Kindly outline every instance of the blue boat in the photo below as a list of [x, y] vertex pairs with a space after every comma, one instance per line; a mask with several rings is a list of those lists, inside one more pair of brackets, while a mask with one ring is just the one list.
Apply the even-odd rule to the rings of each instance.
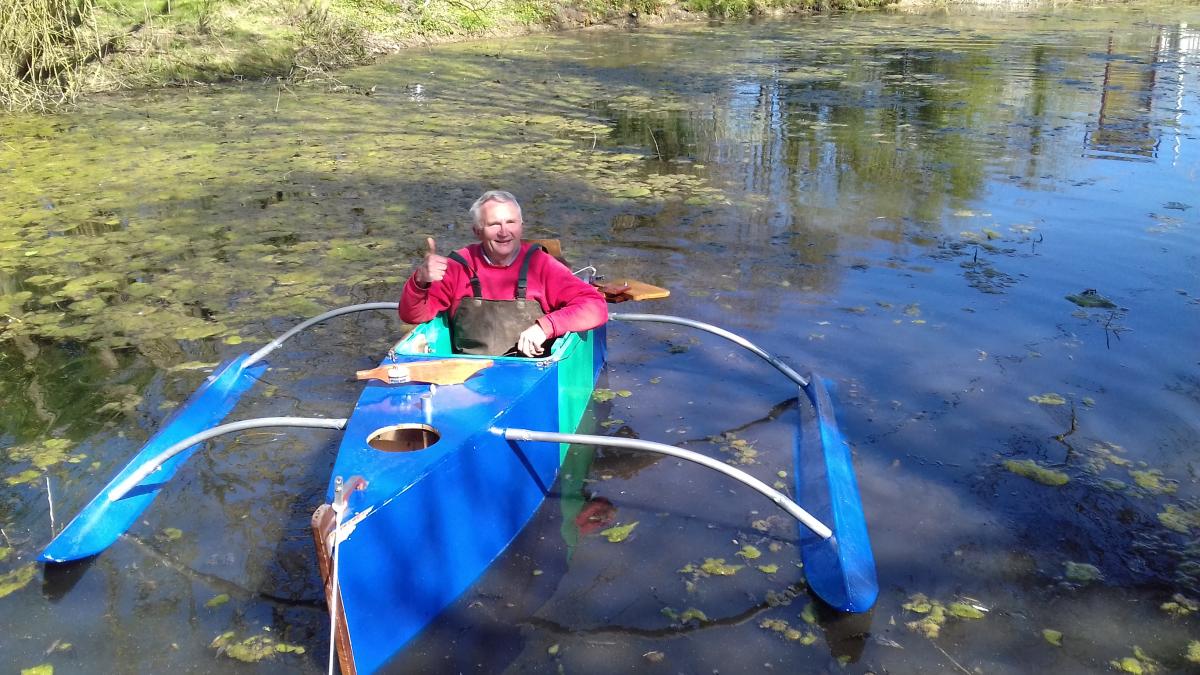
[[221, 367], [45, 549], [40, 558], [50, 564], [93, 556], [112, 544], [150, 503], [181, 463], [207, 439], [226, 433], [268, 426], [327, 428], [344, 431], [326, 495], [311, 521], [330, 617], [330, 639], [343, 673], [379, 671], [486, 570], [525, 526], [550, 491], [570, 442], [668, 454], [719, 471], [758, 491], [799, 521], [801, 551], [811, 590], [833, 608], [845, 612], [867, 612], [878, 594], [874, 563], [848, 447], [836, 425], [828, 392], [820, 377], [799, 375], [783, 362], [736, 335], [710, 325], [670, 316], [611, 313], [613, 320], [662, 322], [693, 327], [729, 339], [768, 361], [794, 383], [813, 407], [796, 446], [796, 491], [812, 514], [783, 494], [733, 466], [692, 451], [642, 440], [575, 434], [606, 358], [606, 326], [559, 338], [543, 359], [452, 355], [447, 324], [443, 316], [417, 327], [391, 350], [378, 368], [359, 374], [380, 380], [366, 385], [349, 419], [267, 418], [219, 424], [268, 365], [263, 359], [290, 337], [312, 325], [349, 312], [396, 308], [396, 303], [372, 303], [333, 310], [301, 324], [253, 354], [240, 356]]
[[[342, 673], [375, 672], [481, 575], [527, 523], [551, 489], [568, 445], [551, 442], [514, 443], [495, 430], [515, 426], [569, 433], [576, 430], [605, 359], [605, 326], [581, 334], [573, 333], [557, 340], [545, 358], [455, 356], [464, 360], [487, 360], [493, 363], [459, 385], [384, 383], [368, 385], [359, 398], [338, 451], [325, 504], [313, 515], [313, 528], [338, 644]], [[394, 348], [382, 367], [444, 359], [451, 355], [448, 325], [441, 318], [419, 326]]]

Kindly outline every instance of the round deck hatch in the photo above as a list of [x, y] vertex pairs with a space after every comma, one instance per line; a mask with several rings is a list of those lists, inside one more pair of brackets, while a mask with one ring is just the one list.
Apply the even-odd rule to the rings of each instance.
[[433, 427], [423, 424], [401, 424], [381, 428], [372, 433], [367, 440], [368, 444], [374, 449], [386, 452], [407, 452], [425, 449], [440, 441], [440, 434]]

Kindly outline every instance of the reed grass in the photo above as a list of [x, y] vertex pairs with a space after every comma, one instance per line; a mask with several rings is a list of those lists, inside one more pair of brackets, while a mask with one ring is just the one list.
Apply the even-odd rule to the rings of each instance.
[[95, 0], [5, 0], [0, 11], [0, 105], [8, 110], [48, 110], [73, 101], [84, 90], [87, 67], [101, 52], [102, 47], [96, 27]]

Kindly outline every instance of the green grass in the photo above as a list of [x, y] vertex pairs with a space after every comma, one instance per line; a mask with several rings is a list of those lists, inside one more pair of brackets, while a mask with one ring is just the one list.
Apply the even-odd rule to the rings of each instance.
[[[600, 23], [636, 12], [644, 18], [678, 8], [718, 18], [741, 17], [770, 10], [801, 11], [877, 6], [892, 0], [506, 0], [20, 0], [17, 11], [0, 13], [0, 107], [11, 109], [50, 109], [83, 93], [126, 87], [151, 87], [242, 78], [312, 79], [409, 44]], [[14, 65], [31, 61], [40, 68], [22, 68]]]

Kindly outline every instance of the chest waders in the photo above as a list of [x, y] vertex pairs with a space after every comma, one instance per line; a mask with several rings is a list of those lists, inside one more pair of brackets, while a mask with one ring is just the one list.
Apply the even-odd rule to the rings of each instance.
[[450, 322], [451, 337], [454, 351], [458, 353], [495, 356], [517, 354], [516, 343], [521, 333], [544, 315], [539, 302], [526, 298], [527, 274], [531, 259], [536, 252], [545, 249], [535, 244], [530, 247], [521, 263], [514, 299], [510, 300], [488, 300], [482, 298], [480, 281], [473, 269], [457, 252], [451, 252], [447, 257], [462, 265], [468, 273], [473, 295], [462, 299]]

